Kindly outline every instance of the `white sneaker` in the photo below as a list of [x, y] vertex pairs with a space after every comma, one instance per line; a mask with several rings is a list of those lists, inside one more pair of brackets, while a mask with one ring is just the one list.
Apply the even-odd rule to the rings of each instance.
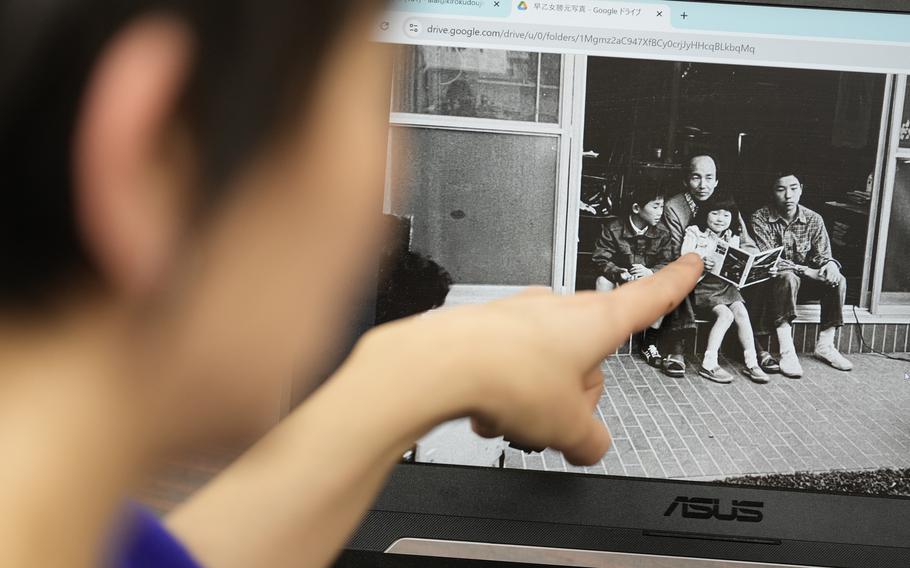
[[796, 354], [797, 353], [789, 352], [791, 353], [782, 354], [779, 362], [781, 374], [789, 378], [801, 378], [803, 375], [803, 369]]
[[853, 364], [847, 359], [832, 345], [826, 345], [824, 346], [817, 346], [814, 355], [818, 359], [836, 369], [842, 371], [851, 371], [853, 368]]

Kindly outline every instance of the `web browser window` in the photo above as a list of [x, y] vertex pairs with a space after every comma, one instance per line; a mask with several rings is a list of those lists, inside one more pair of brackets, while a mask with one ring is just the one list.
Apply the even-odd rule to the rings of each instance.
[[380, 277], [378, 322], [434, 308], [495, 300], [530, 286], [548, 286], [558, 293], [612, 289], [652, 274], [688, 250], [701, 253], [709, 270], [685, 305], [630, 341], [604, 363], [605, 390], [596, 412], [614, 434], [614, 448], [595, 467], [573, 468], [557, 452], [516, 449], [506, 440], [479, 439], [462, 420], [444, 425], [417, 444], [417, 461], [627, 476], [766, 483], [799, 473], [810, 488], [874, 492], [910, 468], [910, 263], [906, 262], [910, 236], [910, 15], [737, 4], [587, 0], [398, 0], [377, 25], [376, 40], [394, 45], [395, 59], [384, 214], [399, 232]]

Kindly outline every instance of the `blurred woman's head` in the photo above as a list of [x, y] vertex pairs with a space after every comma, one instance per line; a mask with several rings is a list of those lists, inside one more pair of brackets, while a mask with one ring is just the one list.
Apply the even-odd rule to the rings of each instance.
[[292, 377], [314, 371], [328, 357], [372, 267], [382, 199], [388, 101], [387, 50], [368, 41], [383, 3], [379, 0], [228, 0], [64, 1], [0, 0], [0, 181], [6, 196], [0, 215], [0, 326], [47, 326], [104, 319], [119, 330], [116, 347], [152, 413], [166, 409], [183, 434], [190, 424], [198, 433], [246, 433], [276, 416], [281, 393]]

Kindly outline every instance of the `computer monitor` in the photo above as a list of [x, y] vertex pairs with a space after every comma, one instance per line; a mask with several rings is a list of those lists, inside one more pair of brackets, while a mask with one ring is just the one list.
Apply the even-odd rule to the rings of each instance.
[[594, 467], [572, 467], [554, 450], [535, 451], [475, 436], [463, 420], [444, 425], [420, 441], [396, 475], [341, 559], [384, 551], [417, 556], [381, 557], [383, 562], [417, 562], [425, 556], [579, 566], [687, 566], [716, 560], [804, 566], [907, 566], [910, 562], [910, 267], [910, 7], [896, 1], [651, 2], [592, 0], [398, 0], [377, 24], [377, 41], [396, 45], [384, 211], [398, 232], [380, 276], [378, 322], [434, 308], [496, 300], [537, 284], [561, 294], [610, 289], [644, 277], [689, 249], [701, 253], [710, 270], [681, 309], [630, 341], [603, 364], [605, 389], [596, 412], [613, 433], [613, 449]]

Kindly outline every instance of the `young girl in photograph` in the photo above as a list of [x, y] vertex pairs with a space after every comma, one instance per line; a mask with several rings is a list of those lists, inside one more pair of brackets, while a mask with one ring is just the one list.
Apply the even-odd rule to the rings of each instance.
[[[745, 375], [755, 383], [768, 383], [768, 377], [758, 365], [751, 322], [742, 296], [738, 288], [710, 272], [714, 267], [715, 260], [709, 255], [705, 260], [705, 273], [694, 291], [696, 314], [716, 320], [709, 334], [707, 347], [699, 374], [706, 379], [720, 383], [730, 383], [734, 377], [720, 366], [718, 356], [722, 342], [731, 326], [735, 323], [740, 341], [744, 351]], [[739, 219], [739, 209], [731, 197], [718, 193], [702, 204], [692, 224], [687, 228], [683, 245], [683, 251], [691, 249], [700, 238], [713, 236], [739, 248], [749, 248], [741, 244], [741, 227], [739, 223], [731, 223], [735, 219]]]

